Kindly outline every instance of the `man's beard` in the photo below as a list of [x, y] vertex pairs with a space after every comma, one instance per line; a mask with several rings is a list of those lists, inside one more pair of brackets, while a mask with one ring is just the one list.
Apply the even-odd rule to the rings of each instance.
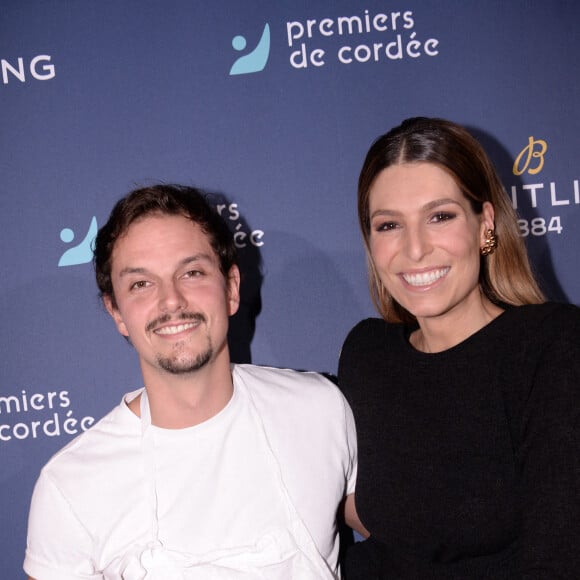
[[194, 358], [183, 359], [178, 354], [168, 357], [164, 357], [158, 354], [157, 361], [159, 367], [169, 373], [176, 375], [191, 373], [199, 370], [205, 366], [213, 358], [214, 350], [210, 340], [208, 338], [208, 344], [206, 350], [200, 353]]
[[[172, 374], [177, 375], [185, 374], [194, 372], [204, 367], [213, 357], [214, 351], [210, 336], [207, 336], [207, 346], [206, 350], [200, 353], [194, 358], [182, 356], [179, 351], [180, 345], [175, 345], [176, 353], [167, 357], [160, 355], [157, 356], [157, 363], [161, 369]], [[193, 320], [203, 323], [207, 320], [204, 315], [200, 313], [181, 313], [176, 320], [182, 321]], [[159, 324], [167, 322], [172, 318], [169, 315], [165, 315], [153, 321], [147, 326], [147, 330], [151, 330]]]

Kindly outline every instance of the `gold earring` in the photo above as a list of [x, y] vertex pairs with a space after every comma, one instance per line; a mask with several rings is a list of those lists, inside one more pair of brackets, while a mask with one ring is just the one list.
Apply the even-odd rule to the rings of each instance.
[[493, 253], [497, 247], [497, 239], [493, 229], [487, 229], [486, 234], [484, 245], [480, 249], [481, 255], [485, 256], [489, 255]]

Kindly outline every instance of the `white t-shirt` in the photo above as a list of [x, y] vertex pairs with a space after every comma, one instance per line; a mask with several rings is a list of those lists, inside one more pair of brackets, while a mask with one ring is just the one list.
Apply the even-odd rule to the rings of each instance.
[[35, 488], [29, 520], [28, 543], [24, 565], [26, 572], [38, 580], [62, 580], [121, 578], [119, 560], [133, 550], [137, 553], [156, 539], [171, 551], [198, 556], [258, 544], [266, 533], [288, 527], [288, 507], [280, 496], [281, 485], [319, 553], [333, 573], [337, 573], [338, 543], [335, 521], [337, 506], [346, 493], [353, 493], [356, 474], [356, 443], [352, 413], [338, 389], [318, 374], [233, 364], [234, 394], [224, 409], [205, 423], [186, 429], [170, 430], [150, 426], [150, 445], [144, 449], [141, 420], [130, 411], [126, 403], [142, 391], [130, 393], [118, 407], [56, 454], [43, 469]]

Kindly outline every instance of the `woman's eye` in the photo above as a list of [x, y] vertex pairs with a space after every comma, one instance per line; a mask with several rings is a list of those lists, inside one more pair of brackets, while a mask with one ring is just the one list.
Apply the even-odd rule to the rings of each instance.
[[377, 224], [375, 228], [377, 232], [388, 231], [396, 229], [399, 225], [395, 222], [389, 222], [381, 222]]
[[431, 221], [436, 222], [442, 222], [450, 220], [454, 218], [455, 214], [448, 212], [439, 212], [432, 216]]

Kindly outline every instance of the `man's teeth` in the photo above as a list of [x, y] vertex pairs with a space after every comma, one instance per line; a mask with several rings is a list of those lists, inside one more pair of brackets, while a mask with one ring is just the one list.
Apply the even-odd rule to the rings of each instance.
[[187, 323], [174, 326], [169, 326], [158, 329], [156, 331], [157, 334], [168, 335], [177, 334], [186, 330], [194, 327], [196, 325], [193, 323]]
[[403, 278], [409, 285], [414, 286], [426, 286], [431, 284], [447, 274], [450, 268], [444, 268], [442, 269], [434, 270], [427, 272], [412, 274], [403, 274]]

